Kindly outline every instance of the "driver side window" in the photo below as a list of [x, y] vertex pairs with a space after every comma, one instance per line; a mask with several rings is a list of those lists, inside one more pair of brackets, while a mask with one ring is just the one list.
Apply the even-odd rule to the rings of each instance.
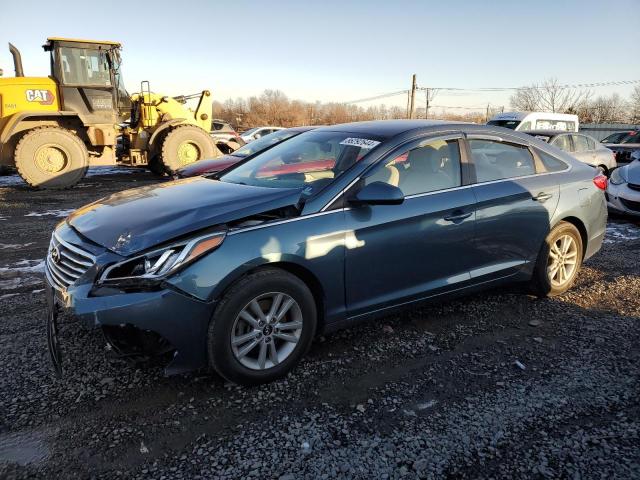
[[458, 140], [435, 140], [396, 156], [382, 166], [378, 167], [372, 174], [365, 178], [365, 185], [378, 181], [390, 184], [399, 187], [405, 196], [416, 195], [461, 186], [461, 164], [459, 144]]

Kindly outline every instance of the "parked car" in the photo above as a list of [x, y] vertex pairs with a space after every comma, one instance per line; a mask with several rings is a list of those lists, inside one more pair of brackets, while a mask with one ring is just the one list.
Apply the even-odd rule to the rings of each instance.
[[607, 176], [617, 165], [614, 153], [591, 137], [587, 135], [579, 133], [570, 133], [554, 130], [545, 130], [543, 131], [526, 131], [522, 132], [536, 137], [568, 153], [579, 160], [583, 162], [598, 168]]
[[617, 132], [609, 136], [602, 140], [602, 144], [613, 151], [619, 164], [625, 164], [632, 161], [632, 155], [636, 152], [640, 150], [640, 130], [629, 130], [631, 131]]
[[220, 174], [152, 185], [117, 193], [75, 211], [55, 228], [46, 262], [49, 343], [55, 365], [60, 365], [56, 323], [58, 305], [68, 309], [91, 327], [100, 327], [115, 351], [125, 354], [140, 353], [170, 352], [166, 373], [174, 374], [210, 366], [229, 381], [255, 385], [281, 377], [297, 365], [315, 336], [425, 300], [442, 299], [508, 283], [525, 282], [540, 296], [560, 295], [571, 287], [583, 262], [600, 249], [606, 228], [605, 177], [567, 154], [531, 136], [492, 126], [419, 120], [397, 120], [354, 123], [319, 128], [298, 135]]
[[205, 159], [195, 162], [177, 170], [174, 175], [174, 178], [184, 178], [213, 173], [223, 170], [239, 162], [257, 154], [279, 143], [309, 130], [315, 127], [295, 127], [293, 128], [279, 130], [241, 147], [230, 154], [212, 159]]
[[262, 137], [283, 129], [283, 127], [278, 127], [266, 126], [264, 127], [258, 127], [247, 130], [241, 133], [241, 138], [247, 143], [248, 143]]
[[216, 140], [228, 141], [231, 140], [238, 142], [242, 145], [247, 142], [243, 141], [239, 134], [235, 131], [231, 125], [223, 120], [213, 119], [212, 124], [210, 135]]
[[639, 158], [635, 159], [628, 164], [617, 169], [612, 174], [607, 189], [606, 196], [608, 207], [613, 211], [618, 213], [636, 216], [640, 216], [640, 154]]
[[519, 131], [536, 130], [557, 130], [577, 132], [579, 127], [579, 120], [577, 115], [546, 112], [504, 112], [497, 115], [487, 122], [488, 125], [499, 126]]

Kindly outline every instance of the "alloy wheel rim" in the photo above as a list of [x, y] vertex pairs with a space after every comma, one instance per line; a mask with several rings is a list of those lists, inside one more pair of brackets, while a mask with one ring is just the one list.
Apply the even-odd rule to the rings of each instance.
[[63, 149], [58, 146], [52, 145], [43, 145], [35, 152], [35, 165], [43, 172], [49, 174], [57, 173], [65, 169], [65, 168], [68, 163], [68, 155]]
[[578, 247], [577, 243], [571, 235], [566, 234], [557, 238], [552, 244], [549, 253], [547, 268], [548, 277], [552, 286], [559, 287], [567, 284], [572, 279], [577, 267], [577, 263]]
[[177, 155], [179, 161], [181, 165], [186, 165], [194, 162], [198, 160], [200, 155], [200, 151], [197, 145], [189, 141], [186, 141], [181, 143], [178, 149]]
[[253, 370], [265, 370], [275, 367], [291, 355], [299, 342], [303, 326], [303, 317], [299, 304], [290, 296], [281, 292], [272, 292], [257, 296], [248, 303], [240, 312], [234, 322], [231, 333], [231, 345], [234, 356], [243, 366]]

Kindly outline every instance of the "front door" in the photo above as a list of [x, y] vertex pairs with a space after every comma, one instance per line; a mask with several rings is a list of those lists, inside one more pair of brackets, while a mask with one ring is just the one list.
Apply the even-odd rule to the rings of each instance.
[[347, 308], [350, 317], [458, 288], [468, 282], [470, 277], [468, 269], [474, 236], [475, 198], [470, 188], [462, 185], [460, 141], [456, 136], [433, 140], [415, 141], [385, 158], [370, 171], [355, 189], [377, 181], [386, 182], [399, 187], [405, 195], [404, 203], [397, 205], [354, 206], [346, 211], [346, 251], [345, 272]]

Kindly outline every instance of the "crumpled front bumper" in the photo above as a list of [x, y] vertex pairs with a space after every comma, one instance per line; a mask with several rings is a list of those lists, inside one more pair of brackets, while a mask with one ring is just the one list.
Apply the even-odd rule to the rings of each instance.
[[55, 289], [46, 281], [46, 288], [51, 289], [54, 300], [58, 307], [66, 310], [91, 328], [97, 328], [105, 326], [124, 327], [130, 326], [140, 330], [155, 333], [168, 342], [175, 349], [173, 359], [165, 369], [167, 375], [181, 374], [207, 366], [207, 333], [209, 321], [214, 307], [213, 303], [207, 303], [173, 289], [167, 288], [156, 291], [125, 293], [101, 296], [90, 296], [92, 284], [84, 284], [70, 287], [66, 292]]

